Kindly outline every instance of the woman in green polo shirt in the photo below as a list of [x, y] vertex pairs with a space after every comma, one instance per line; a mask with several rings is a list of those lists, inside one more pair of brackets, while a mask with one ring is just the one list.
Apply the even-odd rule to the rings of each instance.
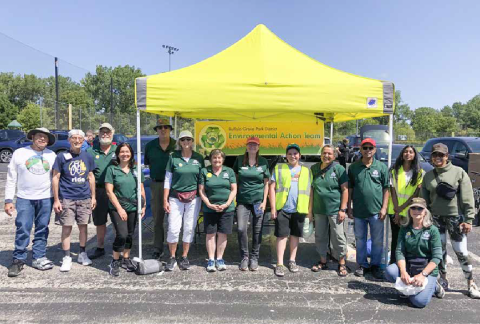
[[[116, 236], [113, 245], [113, 259], [110, 265], [110, 274], [113, 276], [119, 276], [119, 271], [120, 265], [130, 271], [135, 271], [136, 268], [130, 259], [130, 252], [132, 247], [135, 228], [138, 219], [137, 204], [137, 169], [135, 164], [133, 148], [126, 142], [119, 145], [115, 151], [116, 159], [106, 170], [105, 181], [105, 187], [109, 200], [109, 206], [111, 219], [116, 231]], [[142, 206], [141, 217], [145, 216], [145, 193], [143, 184], [144, 180], [144, 176], [142, 171], [141, 176], [141, 186]], [[120, 255], [123, 251], [123, 265], [120, 261]]]
[[175, 151], [170, 157], [166, 167], [165, 181], [164, 186], [164, 210], [169, 214], [168, 219], [168, 224], [167, 241], [170, 253], [170, 256], [165, 267], [165, 271], [173, 271], [177, 263], [175, 256], [179, 239], [180, 231], [183, 225], [183, 245], [182, 256], [178, 263], [181, 270], [188, 270], [190, 266], [188, 255], [190, 244], [193, 242], [197, 220], [201, 205], [201, 201], [197, 194], [200, 171], [204, 166], [204, 161], [202, 156], [198, 153], [194, 151], [194, 142], [192, 133], [189, 131], [182, 131], [179, 136], [177, 144], [179, 150]]
[[335, 158], [335, 149], [330, 145], [324, 145], [321, 151], [321, 163], [316, 164], [311, 167], [311, 171], [313, 176], [312, 189], [310, 193], [309, 216], [310, 221], [315, 221], [315, 237], [316, 249], [320, 256], [320, 260], [312, 267], [312, 271], [316, 272], [328, 269], [327, 262], [327, 253], [329, 249], [329, 243], [331, 240], [333, 256], [338, 260], [338, 275], [344, 278], [347, 274], [346, 262], [347, 246], [347, 239], [344, 230], [344, 222], [346, 215], [348, 196], [348, 177], [345, 168], [341, 165], [334, 162]]
[[434, 293], [437, 298], [444, 298], [445, 292], [441, 285], [437, 282], [438, 270], [438, 265], [442, 258], [442, 247], [439, 229], [433, 223], [432, 216], [423, 198], [413, 198], [406, 217], [401, 217], [400, 221], [401, 227], [398, 238], [398, 242], [396, 250], [396, 255], [397, 263], [388, 266], [385, 273], [385, 278], [390, 282], [395, 283], [399, 276], [404, 284], [420, 287], [425, 285], [425, 280], [428, 280], [424, 289], [417, 294], [409, 296], [410, 301], [416, 308], [424, 308], [430, 301]]
[[[209, 257], [207, 267], [207, 272], [222, 271], [227, 269], [224, 261], [223, 256], [227, 243], [227, 235], [232, 233], [233, 221], [235, 207], [233, 203], [237, 192], [237, 187], [235, 174], [232, 169], [222, 165], [225, 159], [225, 155], [220, 149], [213, 149], [210, 154], [210, 159], [211, 165], [201, 170], [199, 189], [200, 196], [204, 203], [203, 208], [207, 252]], [[215, 250], [217, 259], [215, 263]], [[214, 239], [217, 235], [217, 240]]]
[[[236, 211], [238, 224], [238, 239], [240, 250], [241, 260], [239, 268], [243, 271], [250, 269], [252, 272], [258, 270], [258, 260], [260, 247], [262, 236], [263, 219], [268, 193], [268, 180], [270, 176], [267, 160], [259, 155], [260, 140], [256, 137], [251, 137], [247, 139], [247, 145], [245, 154], [237, 157], [233, 169], [237, 175], [238, 185], [238, 190], [236, 199], [237, 205]], [[252, 216], [252, 246], [251, 253], [249, 256], [248, 241], [248, 225], [251, 214]]]

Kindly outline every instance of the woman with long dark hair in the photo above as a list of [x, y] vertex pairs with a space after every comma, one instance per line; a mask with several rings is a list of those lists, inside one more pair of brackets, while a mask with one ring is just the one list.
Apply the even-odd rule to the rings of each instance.
[[[116, 236], [113, 245], [113, 259], [110, 265], [110, 274], [113, 276], [119, 276], [120, 267], [124, 268], [128, 271], [134, 271], [135, 267], [130, 258], [130, 253], [133, 242], [133, 236], [138, 218], [137, 205], [137, 169], [135, 164], [133, 148], [127, 143], [122, 143], [117, 148], [115, 153], [116, 159], [110, 167], [106, 170], [105, 187], [109, 200], [109, 206], [112, 222], [116, 231]], [[142, 204], [141, 217], [145, 216], [145, 193], [143, 184], [144, 180], [144, 176], [142, 171], [141, 176], [141, 188]], [[120, 263], [120, 255], [123, 251], [123, 261]]]
[[424, 174], [424, 171], [421, 169], [417, 150], [411, 145], [406, 145], [402, 150], [397, 158], [393, 167], [390, 171], [390, 196], [388, 208], [388, 214], [390, 218], [390, 222], [392, 234], [390, 264], [396, 263], [395, 250], [397, 245], [398, 235], [400, 228], [400, 222], [402, 217], [408, 217], [408, 207], [411, 203], [412, 199], [419, 196]]

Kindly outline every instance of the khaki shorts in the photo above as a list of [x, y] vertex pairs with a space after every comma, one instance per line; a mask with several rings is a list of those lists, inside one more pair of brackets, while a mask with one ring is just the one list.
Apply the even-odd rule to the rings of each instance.
[[91, 198], [82, 200], [60, 199], [62, 207], [62, 211], [55, 216], [55, 224], [65, 226], [74, 226], [75, 222], [79, 225], [86, 225], [90, 223], [91, 219], [92, 212], [91, 205]]

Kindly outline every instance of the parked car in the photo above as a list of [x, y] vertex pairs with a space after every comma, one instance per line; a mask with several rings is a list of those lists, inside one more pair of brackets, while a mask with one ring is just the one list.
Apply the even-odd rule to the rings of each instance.
[[443, 137], [441, 138], [433, 138], [428, 140], [421, 151], [422, 154], [428, 162], [430, 162], [430, 158], [434, 144], [441, 143], [445, 144], [448, 148], [449, 152], [449, 159], [452, 163], [452, 164], [463, 168], [468, 173], [469, 153], [480, 153], [480, 137]]
[[4, 130], [0, 130], [0, 141], [5, 141], [17, 139], [25, 136], [25, 134], [23, 131], [19, 130], [14, 130], [6, 129]]
[[[27, 136], [22, 137], [17, 139], [4, 141], [0, 141], [0, 162], [5, 163], [9, 163], [11, 159], [12, 155], [15, 150], [19, 148], [28, 146], [33, 143], [25, 137]], [[70, 148], [70, 144], [68, 141], [68, 132], [66, 131], [54, 130], [50, 132], [57, 138], [54, 144], [47, 147], [58, 154], [67, 150]]]

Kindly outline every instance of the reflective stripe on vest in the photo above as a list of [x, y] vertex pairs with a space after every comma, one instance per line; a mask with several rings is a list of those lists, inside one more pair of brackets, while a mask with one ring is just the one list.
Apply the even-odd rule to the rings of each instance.
[[[406, 183], [405, 171], [403, 169], [403, 165], [399, 169], [397, 176], [395, 174], [395, 170], [391, 170], [392, 185], [395, 190], [397, 195], [398, 205], [399, 207], [403, 204], [416, 192], [417, 186], [421, 184], [423, 178], [424, 172], [422, 169], [418, 176], [419, 178], [416, 185], [414, 186]], [[388, 214], [394, 214], [394, 209], [392, 197], [390, 195], [388, 209]], [[400, 216], [407, 216], [407, 210], [406, 208], [400, 212]]]
[[[289, 191], [291, 186], [291, 174], [290, 169], [287, 164], [280, 165], [281, 170], [277, 164], [274, 171], [275, 172], [276, 186], [276, 209], [281, 210], [284, 206], [287, 200]], [[308, 209], [312, 180], [310, 174], [310, 170], [302, 165], [301, 168], [298, 184], [297, 212], [303, 214], [308, 214]]]

